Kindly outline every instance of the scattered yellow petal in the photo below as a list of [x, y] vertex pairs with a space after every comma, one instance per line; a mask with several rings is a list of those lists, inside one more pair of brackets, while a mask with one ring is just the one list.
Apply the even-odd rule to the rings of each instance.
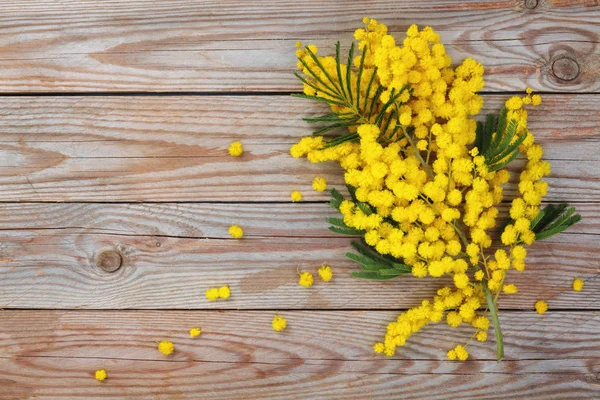
[[298, 191], [293, 191], [290, 196], [292, 201], [294, 202], [298, 202], [302, 200], [302, 194]]
[[169, 341], [164, 340], [158, 343], [158, 349], [161, 353], [165, 355], [169, 355], [173, 353], [174, 349], [174, 347], [173, 343]]
[[236, 225], [231, 225], [228, 230], [230, 236], [237, 239], [242, 238], [244, 233], [242, 228], [240, 226]]
[[272, 327], [275, 331], [279, 332], [285, 329], [287, 325], [286, 319], [278, 315], [274, 315], [272, 322]]
[[319, 268], [318, 273], [319, 275], [324, 282], [327, 282], [331, 280], [333, 275], [332, 272], [331, 268], [327, 265], [324, 264]]
[[197, 327], [193, 327], [195, 328], [191, 328], [189, 332], [191, 338], [192, 337], [196, 337], [200, 335], [201, 333], [201, 329]]
[[223, 286], [218, 289], [219, 293], [219, 297], [222, 298], [226, 299], [230, 297], [230, 288], [227, 286]]
[[99, 381], [102, 381], [106, 379], [107, 378], [107, 374], [105, 370], [104, 369], [100, 369], [95, 371], [95, 379]]
[[503, 292], [507, 294], [514, 294], [518, 292], [518, 289], [516, 285], [512, 284], [508, 284], [503, 286]]
[[216, 300], [220, 297], [219, 288], [209, 288], [211, 289], [207, 289], [205, 293], [207, 299], [211, 301], [215, 301]]
[[574, 280], [572, 285], [573, 289], [573, 290], [578, 292], [581, 291], [584, 285], [584, 281], [582, 279], [578, 278]]
[[540, 300], [535, 303], [535, 307], [536, 311], [538, 314], [542, 314], [546, 312], [548, 309], [548, 305], [545, 301], [541, 300]]
[[237, 141], [235, 141], [229, 146], [228, 153], [232, 156], [241, 156], [243, 153], [243, 146], [241, 142]]
[[309, 272], [304, 272], [300, 274], [299, 280], [299, 284], [302, 286], [307, 288], [313, 285], [314, 280], [313, 275]]
[[318, 192], [322, 192], [326, 190], [327, 186], [327, 183], [325, 179], [317, 176], [313, 179], [312, 186], [314, 190]]

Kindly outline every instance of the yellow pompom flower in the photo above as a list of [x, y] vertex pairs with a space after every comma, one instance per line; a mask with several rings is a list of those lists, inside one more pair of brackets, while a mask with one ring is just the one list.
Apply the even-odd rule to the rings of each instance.
[[99, 381], [102, 381], [106, 379], [107, 378], [107, 374], [105, 370], [104, 369], [100, 369], [95, 371], [95, 379]]
[[518, 289], [516, 285], [512, 284], [508, 284], [503, 286], [503, 292], [507, 294], [514, 294], [518, 292]]
[[578, 278], [574, 280], [572, 285], [573, 289], [573, 290], [578, 292], [581, 291], [584, 285], [584, 281], [582, 279]]
[[377, 344], [376, 342], [374, 346], [373, 347], [374, 351], [379, 354], [383, 353], [385, 349], [385, 345], [383, 343], [379, 342]]
[[302, 286], [307, 288], [313, 285], [314, 280], [313, 275], [309, 272], [302, 272], [304, 273], [300, 273], [299, 280], [299, 284]]
[[294, 202], [298, 202], [302, 200], [303, 196], [302, 196], [301, 192], [297, 191], [293, 191], [290, 196], [292, 201]]
[[487, 339], [487, 332], [483, 331], [478, 331], [476, 335], [476, 339], [481, 342], [485, 342]]
[[241, 156], [243, 153], [243, 146], [241, 142], [237, 141], [235, 141], [229, 146], [228, 151], [229, 155], [237, 157], [237, 156]]
[[272, 327], [275, 331], [279, 332], [285, 329], [287, 325], [286, 319], [278, 315], [274, 315], [272, 322]]
[[542, 314], [546, 312], [548, 309], [548, 305], [545, 301], [541, 300], [540, 300], [535, 303], [535, 307], [536, 311], [538, 314]]
[[483, 271], [481, 270], [479, 270], [475, 272], [474, 276], [477, 281], [481, 281], [484, 277], [485, 275]]
[[327, 282], [331, 280], [333, 275], [332, 272], [331, 268], [327, 265], [324, 264], [319, 268], [318, 273], [319, 275], [324, 282]]
[[450, 360], [456, 360], [457, 357], [456, 352], [454, 349], [452, 349], [447, 352], [447, 358]]
[[215, 301], [220, 297], [218, 288], [209, 288], [211, 289], [207, 289], [205, 293], [206, 298], [211, 301]]
[[230, 236], [237, 239], [242, 238], [244, 233], [242, 228], [240, 226], [236, 225], [231, 225], [228, 230]]
[[230, 288], [227, 286], [223, 286], [218, 289], [220, 299], [221, 298], [226, 299], [230, 297]]
[[542, 103], [542, 101], [541, 96], [536, 94], [532, 96], [532, 105], [535, 106], [536, 106]]
[[189, 333], [191, 338], [199, 336], [201, 333], [201, 329], [197, 327], [195, 327], [190, 329]]
[[158, 343], [158, 350], [163, 354], [168, 356], [168, 355], [172, 354], [174, 350], [174, 346], [172, 342], [164, 340]]
[[312, 185], [313, 189], [318, 192], [322, 192], [326, 190], [327, 186], [326, 180], [324, 178], [320, 177], [315, 177], [313, 180]]
[[454, 350], [458, 359], [462, 361], [463, 361], [467, 360], [468, 356], [469, 355], [467, 350], [461, 345], [457, 345]]

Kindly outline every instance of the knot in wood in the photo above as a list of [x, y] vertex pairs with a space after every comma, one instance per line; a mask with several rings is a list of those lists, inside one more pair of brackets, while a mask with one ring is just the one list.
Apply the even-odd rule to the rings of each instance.
[[554, 61], [552, 65], [552, 71], [555, 76], [559, 79], [565, 81], [571, 81], [575, 79], [579, 74], [579, 67], [578, 63], [574, 60], [565, 56]]
[[538, 0], [525, 0], [525, 7], [529, 9], [533, 9], [537, 7], [538, 3]]
[[122, 263], [122, 256], [118, 252], [112, 251], [105, 251], [100, 254], [97, 260], [97, 266], [101, 269], [107, 272], [115, 272], [121, 267]]

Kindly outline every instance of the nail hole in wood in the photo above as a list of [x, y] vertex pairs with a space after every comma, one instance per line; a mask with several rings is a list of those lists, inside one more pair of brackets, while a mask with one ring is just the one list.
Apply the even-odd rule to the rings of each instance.
[[571, 81], [577, 78], [579, 74], [579, 67], [578, 63], [574, 60], [565, 56], [554, 61], [552, 65], [552, 71], [555, 76], [559, 79], [565, 81]]
[[100, 254], [97, 260], [97, 266], [101, 269], [107, 272], [115, 272], [121, 267], [122, 263], [122, 256], [118, 252], [112, 251], [105, 251]]
[[537, 7], [538, 3], [538, 0], [525, 0], [525, 7], [529, 9], [533, 9]]

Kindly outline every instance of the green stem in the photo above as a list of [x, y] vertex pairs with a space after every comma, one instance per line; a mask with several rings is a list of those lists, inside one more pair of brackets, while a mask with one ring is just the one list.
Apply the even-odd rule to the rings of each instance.
[[504, 357], [503, 339], [496, 306], [493, 296], [487, 285], [488, 284], [483, 280], [482, 285], [488, 307], [493, 321], [497, 347], [497, 360], [500, 361]]

